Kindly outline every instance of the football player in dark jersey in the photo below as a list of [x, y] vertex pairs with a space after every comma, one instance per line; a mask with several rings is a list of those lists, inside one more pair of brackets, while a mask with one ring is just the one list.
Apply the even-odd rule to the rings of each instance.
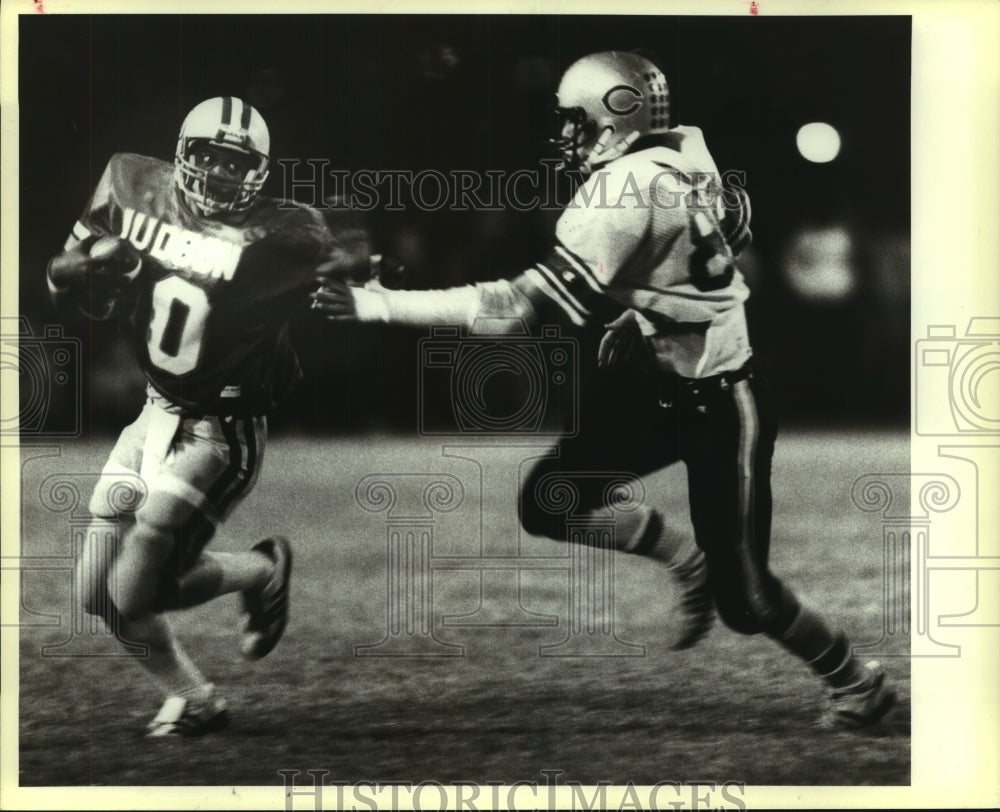
[[[149, 646], [149, 656], [141, 660], [166, 698], [147, 731], [153, 737], [202, 733], [226, 722], [226, 703], [178, 644], [163, 612], [197, 605], [223, 594], [240, 591], [243, 607], [242, 653], [250, 659], [263, 657], [277, 644], [286, 625], [292, 551], [285, 538], [269, 538], [238, 554], [205, 551], [216, 528], [252, 489], [259, 475], [267, 430], [266, 415], [301, 374], [288, 337], [288, 319], [315, 286], [316, 273], [344, 250], [317, 211], [259, 195], [271, 161], [269, 131], [259, 112], [237, 97], [218, 97], [197, 104], [182, 123], [173, 164], [137, 154], [114, 154], [63, 250], [48, 263], [48, 284], [57, 309], [98, 319], [117, 319], [146, 376], [148, 399], [137, 420], [121, 432], [90, 501], [91, 514], [104, 520], [118, 515], [110, 497], [120, 482], [140, 475], [145, 493], [136, 511], [119, 515], [121, 540], [111, 548], [93, 531], [78, 566], [85, 611], [102, 616], [120, 639]], [[368, 263], [366, 243], [359, 260]]]
[[660, 550], [681, 588], [681, 626], [674, 648], [690, 647], [709, 630], [714, 606], [728, 627], [745, 634], [765, 633], [809, 665], [829, 686], [829, 707], [823, 718], [850, 727], [878, 722], [895, 700], [879, 663], [858, 663], [844, 634], [832, 631], [818, 614], [802, 604], [768, 567], [771, 514], [770, 473], [777, 426], [767, 389], [753, 365], [743, 307], [749, 293], [734, 257], [749, 241], [749, 200], [742, 189], [724, 189], [700, 129], [669, 124], [669, 99], [664, 74], [647, 59], [632, 53], [604, 52], [583, 57], [566, 70], [557, 93], [563, 123], [558, 142], [565, 163], [590, 175], [556, 225], [556, 244], [548, 257], [513, 279], [437, 291], [408, 291], [329, 284], [314, 294], [315, 306], [332, 317], [421, 325], [472, 325], [477, 317], [516, 317], [536, 323], [550, 320], [608, 328], [594, 364], [607, 362], [632, 336], [645, 351], [646, 372], [624, 390], [584, 390], [579, 434], [561, 439], [558, 456], [543, 459], [526, 479], [518, 504], [526, 531], [566, 540], [565, 517], [546, 511], [538, 498], [546, 479], [580, 472], [580, 505], [600, 516], [609, 479], [597, 473], [628, 471], [639, 477], [681, 460], [687, 465], [690, 508], [696, 544], [667, 532], [660, 512], [648, 507], [624, 514], [617, 524], [620, 548], [633, 552]]

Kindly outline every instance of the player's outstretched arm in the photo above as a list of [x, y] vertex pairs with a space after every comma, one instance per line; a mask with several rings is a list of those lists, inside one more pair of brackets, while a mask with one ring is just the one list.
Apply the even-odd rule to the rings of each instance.
[[524, 285], [523, 274], [513, 280], [501, 280], [435, 290], [409, 290], [384, 287], [383, 282], [391, 283], [401, 278], [399, 263], [387, 263], [376, 255], [372, 265], [372, 279], [362, 287], [321, 276], [319, 289], [312, 294], [312, 307], [332, 320], [349, 320], [365, 322], [378, 322], [414, 326], [457, 325], [471, 327], [477, 318], [486, 317], [521, 321], [530, 326], [538, 317], [529, 293]]
[[62, 315], [67, 316], [82, 312], [90, 318], [104, 319], [109, 316], [115, 302], [139, 273], [142, 264], [140, 254], [126, 241], [116, 236], [91, 237], [76, 243], [51, 259], [47, 267], [47, 281], [53, 304]]
[[415, 326], [452, 325], [471, 325], [480, 310], [481, 296], [478, 287], [470, 285], [447, 289], [425, 290], [391, 290], [384, 288], [378, 280], [372, 280], [363, 287], [351, 286], [336, 280], [330, 280], [312, 294], [312, 308], [321, 312], [332, 320], [354, 320], [364, 322], [379, 322]]

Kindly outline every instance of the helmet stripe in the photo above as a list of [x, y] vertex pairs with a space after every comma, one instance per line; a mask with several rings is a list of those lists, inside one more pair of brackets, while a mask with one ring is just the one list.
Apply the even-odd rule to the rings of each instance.
[[[202, 102], [189, 112], [180, 130], [175, 158], [175, 182], [189, 207], [207, 216], [226, 211], [241, 211], [249, 208], [260, 191], [268, 174], [267, 168], [270, 140], [266, 123], [249, 103], [237, 96], [218, 96]], [[219, 191], [207, 188], [208, 169], [197, 166], [189, 154], [193, 143], [202, 141], [253, 156], [256, 165], [245, 172], [232, 196], [222, 195]]]
[[241, 130], [248, 130], [250, 125], [252, 109], [251, 105], [240, 99], [242, 106], [242, 111], [240, 123]]

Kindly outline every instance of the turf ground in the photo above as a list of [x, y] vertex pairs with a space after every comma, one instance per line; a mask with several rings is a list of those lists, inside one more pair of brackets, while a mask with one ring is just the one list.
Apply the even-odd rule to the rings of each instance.
[[[884, 661], [901, 701], [881, 726], [864, 732], [830, 731], [814, 724], [824, 705], [821, 687], [805, 667], [765, 638], [743, 638], [719, 626], [690, 652], [669, 652], [675, 595], [660, 563], [616, 554], [614, 627], [620, 640], [645, 646], [644, 656], [589, 658], [539, 657], [539, 648], [567, 638], [568, 570], [529, 570], [520, 576], [523, 608], [558, 619], [555, 626], [515, 626], [491, 578], [483, 589], [476, 571], [434, 570], [433, 627], [438, 641], [464, 647], [464, 657], [356, 657], [355, 646], [382, 641], [387, 629], [386, 514], [364, 512], [354, 497], [356, 484], [370, 473], [450, 473], [462, 482], [465, 500], [453, 512], [436, 516], [433, 554], [467, 557], [508, 544], [514, 533], [514, 478], [489, 480], [482, 499], [476, 464], [442, 455], [441, 443], [407, 438], [273, 438], [259, 485], [212, 544], [215, 550], [238, 550], [271, 533], [284, 533], [296, 544], [291, 617], [285, 638], [269, 657], [252, 665], [239, 659], [236, 634], [237, 598], [229, 596], [175, 617], [178, 635], [230, 702], [232, 723], [225, 731], [203, 738], [151, 744], [139, 734], [160, 703], [136, 663], [121, 659], [42, 657], [41, 646], [67, 640], [71, 598], [68, 572], [24, 573], [20, 673], [20, 780], [22, 785], [282, 785], [278, 770], [325, 770], [342, 781], [539, 781], [541, 769], [563, 770], [567, 781], [649, 784], [661, 781], [739, 781], [755, 785], [907, 785], [910, 780], [910, 701], [908, 660], [899, 656]], [[882, 626], [881, 524], [851, 503], [851, 484], [863, 473], [908, 470], [908, 436], [901, 432], [789, 432], [780, 435], [774, 466], [775, 513], [771, 565], [806, 602], [821, 609], [857, 643], [878, 640]], [[50, 474], [99, 471], [111, 439], [65, 445], [59, 455], [23, 464], [23, 556], [67, 555], [74, 516], [43, 507], [38, 488]], [[683, 469], [671, 469], [647, 480], [648, 498], [664, 505], [680, 532], [689, 532]], [[531, 537], [521, 539], [522, 556], [565, 556], [565, 546]], [[484, 627], [443, 626], [441, 618], [475, 611], [482, 594]], [[87, 637], [94, 653], [116, 652], [110, 641]], [[56, 628], [34, 613], [53, 613], [63, 618]], [[418, 480], [403, 478], [400, 492], [405, 498]]]

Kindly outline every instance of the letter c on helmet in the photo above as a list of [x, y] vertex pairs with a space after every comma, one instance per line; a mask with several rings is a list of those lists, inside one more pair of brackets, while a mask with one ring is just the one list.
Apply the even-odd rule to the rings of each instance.
[[[642, 93], [637, 89], [629, 85], [620, 84], [609, 89], [602, 99], [604, 106], [612, 113], [616, 115], [623, 116], [633, 113], [641, 107]], [[631, 105], [629, 99], [621, 96], [614, 100], [612, 98], [613, 95], [620, 92], [632, 97]]]

